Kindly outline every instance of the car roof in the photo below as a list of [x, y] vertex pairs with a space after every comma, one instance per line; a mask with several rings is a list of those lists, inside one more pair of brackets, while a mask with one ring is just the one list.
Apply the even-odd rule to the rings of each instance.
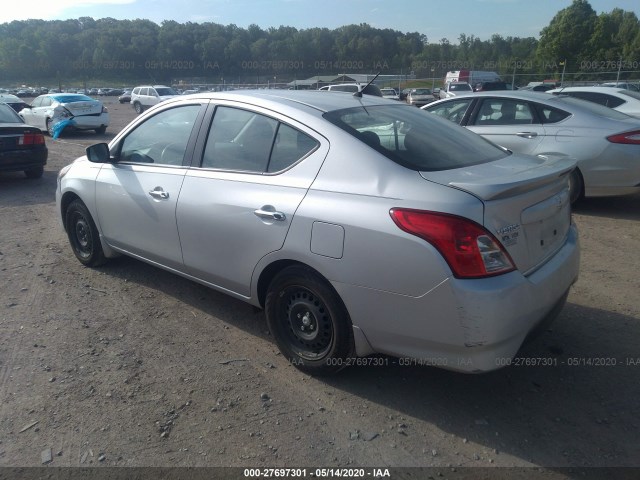
[[377, 96], [365, 94], [359, 97], [350, 92], [335, 92], [329, 95], [325, 92], [314, 90], [238, 90], [230, 92], [204, 92], [190, 96], [215, 100], [228, 100], [275, 108], [279, 106], [301, 109], [312, 109], [323, 113], [336, 110], [361, 106], [387, 105], [406, 106], [404, 104]]

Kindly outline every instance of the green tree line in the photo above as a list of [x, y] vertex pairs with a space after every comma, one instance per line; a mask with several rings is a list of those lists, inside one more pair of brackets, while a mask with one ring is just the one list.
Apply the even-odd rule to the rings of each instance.
[[126, 20], [82, 18], [62, 21], [27, 20], [0, 24], [0, 83], [75, 81], [103, 79], [125, 83], [136, 81], [168, 82], [180, 78], [201, 78], [215, 82], [289, 81], [313, 76], [356, 73], [413, 74], [419, 78], [441, 78], [446, 71], [463, 68], [498, 71], [503, 74], [513, 73], [551, 75], [566, 67], [589, 74], [615, 70], [639, 70], [640, 52], [640, 23], [634, 13], [617, 8], [608, 13], [596, 14], [587, 0], [574, 0], [570, 6], [559, 11], [537, 38], [503, 37], [496, 34], [485, 40], [462, 33], [456, 45], [445, 39], [434, 42], [418, 32], [405, 33], [396, 30], [375, 28], [367, 24], [349, 25], [335, 29], [320, 28], [300, 29], [285, 26], [263, 29], [254, 24], [246, 28], [221, 24], [165, 21], [160, 25], [145, 19]]

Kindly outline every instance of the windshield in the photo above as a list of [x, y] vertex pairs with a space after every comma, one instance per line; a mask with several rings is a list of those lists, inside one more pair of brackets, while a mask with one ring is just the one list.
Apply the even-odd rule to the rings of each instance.
[[431, 95], [431, 91], [428, 89], [417, 89], [412, 93], [415, 95]]
[[341, 128], [386, 156], [393, 161], [410, 169], [420, 171], [433, 171], [459, 168], [484, 163], [505, 157], [508, 153], [472, 132], [414, 107], [402, 105], [394, 106], [380, 105], [371, 107], [359, 107], [328, 112], [324, 114], [324, 118]]
[[[622, 120], [630, 118], [628, 115], [613, 109], [590, 101], [567, 96], [556, 96], [555, 98], [558, 102], [566, 104], [570, 106], [576, 106], [593, 114], [617, 120]], [[562, 91], [558, 93], [561, 95]]]

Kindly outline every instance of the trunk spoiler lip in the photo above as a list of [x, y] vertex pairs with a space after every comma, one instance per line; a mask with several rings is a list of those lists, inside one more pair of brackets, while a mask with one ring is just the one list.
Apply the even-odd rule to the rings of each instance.
[[[576, 160], [570, 157], [559, 155], [539, 155], [535, 157], [519, 156], [533, 160], [528, 168], [523, 166], [510, 172], [505, 171], [493, 174], [481, 175], [474, 173], [491, 164], [482, 164], [460, 169], [434, 172], [420, 172], [421, 176], [425, 179], [467, 192], [485, 201], [502, 199], [521, 194], [555, 182], [560, 178], [568, 176], [576, 167]], [[503, 163], [514, 157], [508, 157], [497, 162]], [[457, 172], [452, 180], [451, 172]], [[536, 171], [536, 175], [533, 179], [531, 173]]]

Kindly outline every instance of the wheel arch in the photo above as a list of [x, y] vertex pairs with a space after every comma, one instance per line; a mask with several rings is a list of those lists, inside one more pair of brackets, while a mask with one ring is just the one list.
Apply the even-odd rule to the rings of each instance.
[[66, 211], [68, 207], [74, 200], [78, 200], [83, 203], [91, 215], [98, 231], [100, 241], [104, 254], [106, 258], [115, 258], [120, 256], [121, 254], [112, 249], [108, 243], [104, 239], [100, 225], [96, 220], [96, 215], [82, 198], [74, 191], [67, 191], [62, 196], [60, 202], [60, 212], [59, 212], [64, 230], [68, 233], [68, 227], [66, 221]]

